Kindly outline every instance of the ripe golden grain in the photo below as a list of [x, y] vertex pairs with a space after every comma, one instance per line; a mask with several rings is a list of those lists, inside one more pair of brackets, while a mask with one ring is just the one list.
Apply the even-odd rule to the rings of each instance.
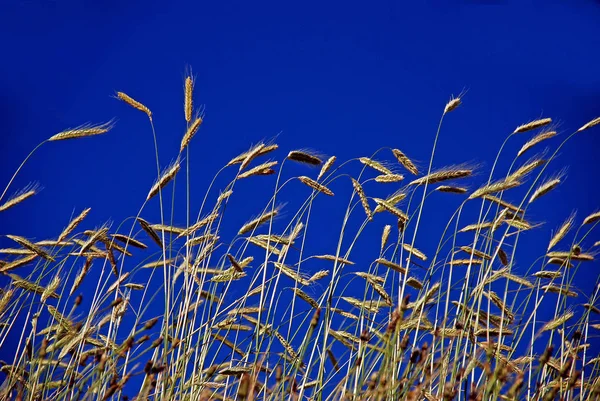
[[362, 157], [358, 159], [361, 163], [376, 170], [385, 175], [393, 175], [393, 172], [389, 169], [380, 163], [376, 161], [366, 157]]
[[27, 186], [23, 189], [15, 194], [10, 199], [0, 206], [0, 212], [4, 211], [20, 203], [33, 196], [39, 192], [39, 186], [35, 184]]
[[180, 169], [180, 164], [179, 160], [177, 160], [168, 167], [157, 181], [151, 188], [147, 196], [146, 201], [150, 200], [153, 197], [158, 194], [161, 189], [163, 188], [173, 179]]
[[147, 107], [141, 103], [135, 100], [126, 94], [122, 92], [117, 92], [117, 97], [132, 107], [145, 113], [146, 113], [150, 120], [152, 120], [152, 114], [148, 107]]
[[585, 124], [576, 131], [579, 132], [580, 132], [593, 127], [600, 124], [600, 117], [598, 117], [594, 119]]
[[549, 118], [543, 118], [541, 119], [535, 120], [525, 124], [519, 126], [514, 130], [513, 134], [517, 133], [521, 133], [536, 129], [547, 125], [551, 123], [553, 119]]
[[322, 161], [319, 157], [308, 152], [300, 150], [290, 151], [287, 157], [290, 160], [296, 161], [301, 163], [308, 164], [313, 166], [317, 166], [321, 165]]
[[202, 117], [197, 117], [194, 121], [188, 128], [182, 139], [180, 147], [180, 152], [184, 152], [183, 151], [189, 144], [191, 140], [197, 132], [199, 128], [203, 121]]
[[355, 191], [358, 195], [360, 199], [362, 205], [369, 220], [373, 220], [372, 219], [373, 214], [370, 207], [368, 203], [368, 200], [361, 185], [358, 181], [351, 177], [352, 183]]
[[193, 107], [193, 93], [194, 81], [191, 76], [187, 76], [185, 80], [184, 91], [184, 113], [186, 122], [190, 122], [192, 117]]
[[412, 174], [415, 175], [419, 175], [419, 171], [415, 164], [401, 151], [398, 149], [392, 149], [392, 152], [397, 159], [400, 164]]
[[301, 182], [315, 190], [329, 196], [333, 196], [334, 194], [330, 189], [323, 185], [315, 181], [308, 177], [304, 176], [297, 177]]
[[560, 227], [552, 237], [550, 241], [548, 246], [547, 251], [549, 251], [555, 246], [564, 238], [571, 228], [573, 224], [575, 218], [575, 214], [573, 213]]
[[528, 150], [530, 149], [537, 144], [546, 140], [552, 138], [557, 135], [557, 131], [546, 131], [537, 135], [524, 144], [517, 154], [517, 157], [519, 157]]
[[336, 160], [336, 156], [331, 156], [323, 165], [319, 173], [317, 180], [320, 180], [329, 170], [335, 162]]
[[407, 185], [415, 185], [434, 184], [445, 181], [464, 178], [472, 175], [473, 170], [457, 167], [450, 167], [429, 174], [420, 178], [414, 180]]
[[48, 141], [55, 141], [71, 139], [94, 136], [106, 133], [114, 127], [114, 123], [110, 121], [102, 124], [94, 125], [88, 124], [77, 127], [60, 132], [49, 138]]

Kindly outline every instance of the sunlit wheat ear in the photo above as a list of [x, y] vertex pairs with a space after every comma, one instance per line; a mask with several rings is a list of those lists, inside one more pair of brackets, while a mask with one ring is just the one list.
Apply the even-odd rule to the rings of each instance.
[[384, 250], [388, 240], [389, 236], [391, 232], [391, 225], [385, 225], [383, 231], [382, 230], [381, 245], [381, 253]]
[[256, 156], [261, 156], [277, 149], [278, 145], [274, 144], [270, 145], [266, 145], [262, 142], [252, 147], [249, 150], [239, 155], [234, 158], [226, 165], [227, 167], [233, 165], [242, 163], [246, 159], [248, 155], [256, 152]]
[[290, 160], [296, 161], [300, 163], [308, 164], [313, 166], [317, 166], [321, 165], [322, 161], [320, 158], [315, 155], [305, 151], [299, 150], [294, 151], [290, 151], [287, 157]]
[[142, 228], [158, 246], [162, 248], [163, 246], [161, 239], [158, 235], [152, 228], [150, 224], [142, 218], [139, 217], [136, 219]]
[[87, 216], [91, 210], [91, 208], [87, 208], [82, 211], [78, 216], [73, 219], [61, 233], [58, 238], [58, 242], [61, 242], [67, 238], [71, 233]]
[[413, 175], [418, 175], [419, 173], [418, 169], [414, 163], [401, 151], [398, 149], [392, 149], [392, 152], [397, 159], [400, 164]]
[[[382, 209], [387, 211], [396, 217], [403, 222], [409, 221], [408, 220], [408, 216], [406, 213], [392, 205], [391, 203], [386, 200], [381, 199], [377, 198], [373, 198], [378, 205], [378, 207], [381, 207]], [[377, 208], [375, 211], [377, 212]]]
[[[47, 288], [37, 284], [24, 279], [17, 275], [13, 274], [7, 274], [12, 280], [12, 285], [15, 287], [20, 288], [26, 291], [32, 292], [40, 295], [44, 294], [44, 290], [45, 292]], [[54, 292], [50, 293], [46, 293], [46, 298], [53, 298], [57, 299], [60, 297]]]
[[35, 184], [30, 184], [15, 194], [7, 201], [4, 204], [0, 205], [0, 212], [4, 211], [22, 202], [38, 193], [39, 193], [40, 189], [39, 185]]
[[147, 245], [131, 237], [121, 234], [111, 234], [112, 237], [116, 240], [128, 245], [141, 249], [146, 249]]
[[395, 271], [402, 274], [406, 274], [406, 269], [400, 265], [383, 258], [379, 258], [375, 260], [375, 263], [377, 263], [382, 265]]
[[258, 217], [243, 225], [240, 229], [237, 235], [242, 235], [246, 233], [254, 230], [261, 225], [269, 221], [275, 217], [279, 214], [279, 208], [268, 212]]
[[467, 199], [472, 199], [499, 192], [505, 191], [516, 187], [522, 184], [521, 182], [514, 180], [505, 180], [489, 184], [482, 187], [473, 192]]
[[146, 201], [147, 201], [159, 193], [160, 190], [165, 186], [173, 179], [180, 169], [180, 161], [176, 160], [173, 164], [168, 167], [167, 168], [162, 175], [152, 187], [149, 192]]
[[381, 163], [371, 159], [367, 157], [362, 157], [358, 159], [361, 163], [367, 166], [376, 170], [385, 175], [392, 175], [393, 173], [390, 169], [386, 167], [382, 164]]
[[191, 76], [187, 76], [185, 80], [184, 89], [184, 109], [185, 119], [188, 123], [191, 122], [193, 109], [193, 96], [194, 80]]
[[182, 139], [180, 147], [180, 152], [181, 152], [187, 147], [191, 140], [198, 130], [203, 121], [202, 117], [197, 117], [194, 121], [188, 128]]
[[376, 182], [383, 183], [394, 183], [402, 181], [404, 178], [404, 176], [400, 174], [384, 174], [377, 176], [375, 179]]
[[317, 180], [320, 180], [329, 170], [335, 162], [336, 160], [336, 156], [331, 156], [323, 165], [319, 173]]
[[451, 186], [445, 185], [441, 185], [436, 188], [437, 191], [441, 192], [458, 194], [462, 194], [467, 193], [468, 189], [464, 187]]
[[[402, 189], [397, 191], [389, 197], [385, 199], [385, 202], [392, 206], [396, 206], [399, 203], [406, 198], [407, 194]], [[384, 211], [385, 209], [384, 207], [379, 204], [378, 204], [374, 210], [374, 213], [378, 213]]]
[[552, 138], [557, 135], [557, 131], [546, 131], [537, 135], [524, 144], [517, 154], [517, 157], [519, 157], [528, 150], [530, 149], [537, 144], [546, 140]]
[[564, 173], [561, 173], [554, 178], [548, 179], [537, 188], [529, 199], [529, 203], [531, 203], [537, 199], [545, 195], [557, 187], [561, 182], [564, 176]]
[[580, 132], [588, 129], [600, 124], [600, 117], [598, 117], [594, 119], [585, 124], [576, 131], [579, 132]]
[[445, 168], [414, 180], [407, 185], [416, 185], [433, 184], [449, 180], [458, 179], [468, 177], [473, 173], [473, 169], [468, 169], [457, 166], [450, 166], [452, 167]]
[[550, 241], [548, 246], [547, 251], [549, 251], [563, 239], [572, 227], [575, 217], [575, 213], [573, 213], [560, 227], [552, 237]]
[[177, 237], [178, 238], [190, 235], [207, 225], [212, 224], [219, 216], [218, 212], [214, 212], [209, 215], [201, 219], [197, 222], [191, 226], [179, 233]]
[[16, 242], [20, 245], [29, 250], [33, 252], [44, 259], [54, 262], [54, 258], [49, 255], [45, 250], [24, 238], [19, 236], [11, 235], [5, 235], [10, 239]]
[[66, 130], [59, 133], [49, 138], [48, 141], [57, 141], [62, 140], [79, 138], [93, 136], [103, 134], [111, 130], [114, 126], [114, 122], [110, 121], [109, 122], [97, 125], [91, 125], [89, 124], [80, 126], [76, 128]]
[[461, 100], [460, 96], [455, 98], [453, 96], [451, 99], [446, 105], [444, 109], [444, 114], [448, 113], [456, 109], [461, 104]]
[[366, 196], [362, 187], [358, 181], [351, 177], [352, 183], [355, 191], [358, 195], [360, 199], [362, 205], [369, 220], [372, 220], [372, 212], [370, 207], [368, 203], [368, 200]]
[[559, 271], [546, 270], [542, 270], [537, 272], [532, 275], [539, 278], [548, 279], [556, 279], [562, 277], [562, 273]]
[[40, 257], [38, 255], [34, 253], [34, 254], [26, 256], [22, 258], [16, 259], [1, 266], [0, 267], [0, 273], [4, 273], [17, 268], [27, 265], [38, 257]]
[[152, 120], [152, 114], [148, 107], [147, 107], [141, 103], [135, 100], [126, 94], [122, 92], [117, 92], [117, 98], [123, 101], [132, 107], [145, 113], [146, 113], [150, 120]]
[[553, 119], [549, 118], [545, 118], [541, 119], [535, 120], [525, 124], [519, 126], [514, 130], [513, 134], [517, 133], [521, 133], [536, 129], [547, 125], [551, 123]]
[[423, 261], [426, 261], [427, 259], [426, 255], [422, 252], [411, 245], [406, 243], [402, 244], [402, 245], [405, 250], [414, 256]]
[[575, 315], [572, 311], [567, 311], [566, 313], [548, 322], [541, 330], [541, 332], [552, 330], [554, 330], [562, 326], [563, 325]]
[[301, 182], [315, 190], [329, 196], [333, 196], [334, 194], [330, 189], [314, 180], [306, 176], [301, 176], [297, 178], [301, 181]]
[[588, 215], [585, 219], [584, 218], [583, 224], [590, 224], [600, 221], [600, 211]]
[[275, 172], [272, 167], [276, 166], [279, 163], [276, 161], [269, 161], [271, 162], [266, 162], [259, 165], [251, 169], [247, 170], [242, 173], [238, 175], [238, 179], [242, 179], [247, 178], [252, 176], [263, 175], [269, 175]]
[[240, 164], [239, 171], [241, 171], [248, 167], [251, 162], [260, 155], [262, 150], [264, 149], [265, 145], [261, 143], [259, 145], [249, 152], [247, 154]]

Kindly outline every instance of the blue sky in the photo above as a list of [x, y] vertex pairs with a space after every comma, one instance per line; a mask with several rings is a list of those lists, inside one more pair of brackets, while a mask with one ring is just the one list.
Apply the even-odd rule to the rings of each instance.
[[[14, 1], [0, 6], [3, 60], [0, 64], [0, 184], [1, 188], [33, 146], [64, 128], [116, 118], [116, 128], [106, 136], [78, 141], [46, 144], [28, 163], [9, 192], [37, 180], [45, 189], [26, 203], [0, 215], [0, 234], [12, 233], [42, 239], [59, 233], [74, 212], [91, 206], [90, 224], [98, 225], [107, 220], [118, 222], [136, 213], [156, 175], [150, 129], [143, 117], [112, 97], [118, 89], [145, 103], [154, 112], [163, 167], [176, 157], [185, 126], [182, 115], [182, 90], [186, 67], [191, 66], [196, 77], [195, 102], [206, 105], [206, 120], [192, 143], [193, 177], [197, 201], [219, 167], [257, 141], [275, 137], [283, 152], [298, 148], [311, 148], [343, 160], [370, 155], [382, 146], [398, 147], [425, 167], [441, 111], [450, 96], [466, 91], [463, 106], [450, 116], [442, 131], [435, 166], [478, 161], [486, 174], [501, 142], [517, 125], [542, 116], [553, 118], [563, 136], [600, 114], [600, 1], [531, 1], [295, 2], [197, 2], [113, 1]], [[600, 189], [593, 185], [600, 171], [597, 160], [600, 132], [585, 132], [563, 149], [555, 169], [568, 163], [568, 179], [552, 195], [531, 209], [531, 219], [547, 223], [530, 241], [543, 247], [553, 229], [578, 207], [580, 219], [597, 209]], [[232, 219], [235, 227], [257, 213], [262, 202], [247, 202]], [[582, 271], [581, 289], [589, 293], [595, 281], [597, 270]], [[525, 140], [510, 142], [507, 149], [514, 154]], [[424, 220], [424, 230], [436, 226], [433, 218]], [[433, 250], [436, 244], [424, 240], [424, 248]], [[478, 183], [488, 176], [481, 172]]]

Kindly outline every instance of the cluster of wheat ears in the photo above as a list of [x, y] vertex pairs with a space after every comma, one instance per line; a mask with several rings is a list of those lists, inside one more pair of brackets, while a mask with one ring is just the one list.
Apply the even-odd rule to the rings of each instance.
[[[200, 206], [187, 204], [187, 225], [175, 225], [166, 192], [189, 167], [182, 161], [204, 118], [193, 104], [194, 78], [188, 75], [184, 87], [185, 127], [176, 161], [161, 171], [151, 109], [121, 91], [115, 97], [147, 116], [155, 140], [157, 178], [136, 216], [113, 229], [110, 224], [83, 230], [90, 209], [83, 209], [55, 238], [36, 242], [21, 235], [6, 235], [15, 246], [1, 250], [0, 271], [7, 286], [0, 291], [0, 343], [3, 352], [1, 399], [36, 400], [446, 400], [600, 400], [600, 359], [589, 350], [599, 329], [598, 282], [592, 294], [582, 294], [572, 285], [581, 264], [594, 264], [594, 239], [589, 239], [600, 219], [600, 211], [578, 221], [573, 213], [555, 231], [528, 220], [526, 211], [560, 184], [564, 176], [544, 173], [569, 138], [600, 124], [600, 118], [590, 121], [550, 150], [524, 161], [522, 155], [558, 136], [549, 117], [518, 126], [505, 140], [525, 142], [506, 173], [495, 172], [503, 145], [488, 177], [475, 191], [459, 184], [473, 179], [473, 169], [462, 165], [431, 169], [443, 120], [461, 105], [461, 97], [451, 99], [443, 110], [428, 166], [421, 168], [399, 149], [382, 149], [372, 155], [343, 163], [303, 150], [290, 151], [281, 163], [265, 159], [279, 148], [275, 143], [260, 143], [228, 162], [216, 176], [229, 176], [226, 187], [216, 190], [211, 183]], [[242, 180], [266, 180], [268, 174], [276, 184], [262, 211], [235, 211], [255, 216], [228, 239], [221, 238], [228, 203], [236, 196], [236, 184]], [[346, 211], [333, 232], [340, 234], [329, 254], [313, 254], [306, 242], [313, 207], [332, 207], [337, 192], [345, 190]], [[459, 207], [444, 223], [435, 254], [425, 255], [416, 242], [424, 207], [429, 196], [461, 198]], [[550, 241], [529, 268], [514, 263], [521, 234], [544, 230]], [[7, 214], [37, 193], [37, 187], [27, 187], [10, 198], [4, 197], [31, 153], [14, 175], [0, 196], [0, 211]], [[72, 128], [50, 137], [46, 142], [88, 137], [109, 132], [112, 123]], [[302, 199], [296, 211], [287, 210], [284, 218], [279, 198], [285, 186], [294, 188], [294, 197]], [[360, 249], [358, 238], [373, 227], [381, 236], [370, 249]], [[284, 163], [306, 171], [305, 175], [283, 179]], [[159, 203], [160, 216], [145, 216], [147, 202]], [[462, 218], [466, 206], [476, 208], [475, 219]], [[344, 171], [351, 164], [363, 170], [354, 177]], [[87, 277], [88, 292], [80, 294]], [[192, 209], [198, 210], [197, 219], [190, 218]]]

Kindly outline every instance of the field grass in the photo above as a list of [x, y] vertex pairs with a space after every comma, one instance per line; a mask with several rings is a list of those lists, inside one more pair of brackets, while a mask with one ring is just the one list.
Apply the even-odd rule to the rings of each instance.
[[[200, 205], [190, 203], [191, 180], [187, 155], [201, 130], [204, 114], [193, 106], [193, 77], [185, 78], [180, 152], [169, 166], [161, 166], [152, 110], [122, 91], [114, 96], [149, 122], [155, 145], [156, 180], [135, 216], [117, 224], [90, 222], [90, 209], [83, 209], [50, 240], [40, 241], [5, 233], [14, 246], [1, 250], [0, 272], [8, 285], [0, 292], [0, 345], [12, 355], [0, 368], [4, 377], [0, 398], [24, 400], [445, 400], [600, 400], [600, 358], [589, 351], [600, 330], [598, 274], [594, 293], [584, 295], [574, 286], [582, 270], [595, 271], [599, 212], [579, 218], [569, 211], [558, 228], [529, 220], [528, 212], [541, 198], [550, 197], [566, 176], [554, 161], [564, 145], [600, 125], [600, 119], [592, 120], [570, 135], [558, 135], [550, 117], [524, 123], [508, 134], [489, 172], [469, 164], [433, 168], [443, 121], [464, 108], [460, 97], [452, 98], [443, 108], [430, 159], [421, 166], [400, 149], [388, 148], [344, 162], [309, 150], [282, 150], [274, 143], [259, 143], [226, 163], [215, 176]], [[24, 163], [44, 146], [37, 146], [17, 170], [0, 197], [0, 213], [10, 214], [12, 208], [24, 208], [39, 189], [31, 185], [7, 197]], [[432, 199], [447, 198], [459, 205], [453, 213], [438, 221], [439, 239], [423, 228]], [[65, 130], [50, 137], [48, 141], [74, 140], [108, 133], [115, 125], [111, 122]], [[531, 249], [522, 236], [545, 235], [551, 237], [544, 249]], [[243, 210], [243, 199], [266, 197], [261, 210]], [[247, 215], [248, 222], [231, 230], [228, 215]], [[269, 180], [269, 192], [254, 190], [245, 183]], [[538, 255], [529, 266], [515, 263], [521, 253]], [[174, 211], [185, 210], [186, 226], [175, 226]], [[523, 143], [516, 155], [503, 150], [509, 141]], [[500, 160], [512, 160], [508, 171], [500, 171]], [[185, 187], [184, 199], [176, 195], [175, 185]], [[149, 204], [158, 204], [158, 215], [147, 212]], [[92, 291], [80, 292], [84, 282]]]

